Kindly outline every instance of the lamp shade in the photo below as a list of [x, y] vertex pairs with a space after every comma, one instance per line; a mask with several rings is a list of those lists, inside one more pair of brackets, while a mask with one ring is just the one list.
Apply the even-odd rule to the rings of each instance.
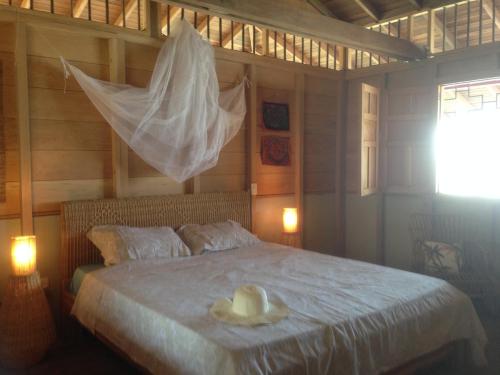
[[11, 250], [12, 272], [14, 276], [25, 276], [30, 275], [36, 271], [36, 237], [32, 235], [30, 236], [22, 236], [12, 237], [11, 242]]
[[297, 208], [284, 208], [283, 211], [283, 232], [286, 233], [297, 233], [298, 229], [298, 225]]

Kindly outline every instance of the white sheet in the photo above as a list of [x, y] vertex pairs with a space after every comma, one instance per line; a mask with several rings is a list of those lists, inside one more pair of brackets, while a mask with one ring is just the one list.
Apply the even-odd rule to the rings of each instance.
[[[253, 247], [185, 258], [132, 261], [97, 271], [87, 275], [77, 296], [73, 311], [79, 321], [93, 332], [97, 331], [153, 373], [214, 374], [263, 374], [278, 373], [331, 374], [373, 374], [393, 368], [455, 340], [466, 339], [473, 359], [478, 365], [485, 364], [484, 349], [487, 340], [481, 324], [469, 298], [444, 281], [403, 271], [262, 242]], [[271, 300], [281, 300], [290, 307], [290, 316], [277, 324], [252, 328], [226, 325], [213, 319], [207, 310], [217, 298], [230, 297], [237, 286], [249, 283], [264, 286]]]

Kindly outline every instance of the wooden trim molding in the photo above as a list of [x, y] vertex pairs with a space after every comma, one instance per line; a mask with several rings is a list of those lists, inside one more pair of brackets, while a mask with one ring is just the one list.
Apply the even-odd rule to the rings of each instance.
[[[127, 196], [128, 192], [128, 146], [119, 136], [115, 131], [111, 129], [112, 135], [112, 170], [113, 196], [117, 198]], [[109, 63], [110, 81], [116, 83], [126, 83], [125, 45], [125, 41], [117, 38], [113, 38], [109, 40]]]
[[258, 121], [257, 112], [257, 67], [253, 64], [248, 64], [246, 67], [246, 72], [249, 82], [249, 86], [246, 93], [247, 101], [247, 117], [246, 121], [247, 127], [246, 146], [247, 152], [247, 184], [248, 188], [251, 193], [251, 206], [252, 230], [255, 234], [255, 219], [256, 201], [257, 179], [257, 125]]
[[19, 137], [20, 196], [21, 216], [21, 227], [22, 233], [26, 235], [33, 233], [32, 183], [31, 154], [30, 129], [30, 117], [28, 78], [27, 43], [27, 29], [26, 24], [21, 22], [16, 24], [15, 72], [16, 77], [17, 118]]
[[303, 175], [304, 151], [304, 124], [305, 114], [304, 110], [305, 100], [305, 75], [297, 73], [295, 76], [295, 106], [294, 104], [295, 113], [294, 136], [295, 142], [294, 147], [295, 151], [294, 176], [294, 188], [295, 200], [298, 213], [299, 237], [297, 246], [301, 248], [303, 243], [304, 215], [303, 205], [304, 183]]

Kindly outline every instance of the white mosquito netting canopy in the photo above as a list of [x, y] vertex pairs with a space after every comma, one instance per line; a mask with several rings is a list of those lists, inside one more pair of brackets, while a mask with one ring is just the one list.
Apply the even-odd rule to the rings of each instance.
[[119, 84], [103, 81], [90, 77], [61, 57], [65, 70], [66, 78], [72, 74], [95, 106], [120, 137], [144, 160], [163, 174], [182, 182], [216, 165], [220, 150], [239, 130], [246, 112], [244, 80], [232, 89], [220, 92], [215, 67], [214, 51], [209, 43], [203, 40], [196, 30], [186, 21], [182, 21], [171, 37], [164, 44], [159, 53], [149, 86], [145, 88], [139, 88], [124, 84]]

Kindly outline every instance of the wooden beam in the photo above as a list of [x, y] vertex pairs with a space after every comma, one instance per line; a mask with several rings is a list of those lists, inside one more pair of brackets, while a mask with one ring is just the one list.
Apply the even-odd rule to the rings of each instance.
[[304, 217], [303, 202], [304, 197], [303, 186], [303, 170], [304, 154], [303, 150], [304, 146], [304, 127], [305, 115], [304, 111], [305, 95], [305, 77], [303, 73], [297, 73], [295, 77], [294, 118], [294, 127], [293, 131], [294, 139], [295, 156], [294, 171], [294, 187], [295, 203], [298, 213], [298, 219], [299, 235], [297, 247], [302, 248], [303, 240]]
[[113, 23], [116, 26], [123, 26], [123, 15], [125, 16], [125, 20], [127, 20], [135, 9], [137, 8], [137, 0], [128, 0], [125, 4], [125, 11], [120, 13], [116, 18]]
[[82, 14], [84, 10], [87, 6], [88, 4], [88, 0], [77, 0], [75, 4], [73, 6], [73, 12], [72, 17], [75, 18], [79, 18]]
[[230, 29], [229, 31], [223, 38], [222, 44], [223, 48], [227, 48], [227, 47], [236, 36], [241, 32], [243, 28], [243, 24], [239, 23], [235, 25], [234, 26], [232, 32]]
[[[493, 3], [491, 3], [483, 1], [483, 8], [486, 14], [492, 19], [493, 19]], [[495, 19], [494, 21], [497, 28], [500, 28], [500, 13], [498, 10], [498, 6], [495, 5]]]
[[166, 35], [168, 27], [168, 23], [169, 21], [172, 28], [172, 23], [181, 17], [182, 9], [179, 7], [172, 7], [170, 11], [170, 20], [168, 20], [168, 15], [166, 15], [162, 18], [161, 25], [165, 25], [162, 28], [162, 33]]
[[208, 22], [209, 16], [203, 16], [203, 18], [197, 25], [197, 30], [200, 34], [204, 34], [206, 31], [208, 27]]
[[[345, 203], [346, 197], [345, 190], [346, 178], [345, 180], [346, 158], [346, 143], [347, 109], [348, 81], [341, 79], [338, 83], [336, 127], [335, 132], [335, 178], [335, 193], [334, 197], [335, 217], [332, 233], [335, 243], [334, 255], [341, 256], [346, 256], [345, 241], [346, 215]], [[348, 54], [344, 52], [344, 67], [347, 67]]]
[[416, 9], [422, 9], [423, 4], [422, 1], [423, 0], [408, 0], [409, 3]]
[[247, 184], [248, 188], [251, 192], [251, 205], [252, 227], [252, 232], [255, 233], [256, 225], [255, 221], [256, 207], [256, 197], [258, 192], [257, 179], [257, 128], [258, 124], [257, 111], [257, 67], [253, 64], [248, 64], [244, 67], [250, 83], [246, 90], [246, 101], [247, 107], [246, 122], [247, 132], [246, 136], [247, 162]]
[[146, 8], [146, 31], [150, 37], [155, 38], [159, 38], [161, 34], [160, 26], [161, 27], [159, 15], [160, 11], [159, 6], [161, 5], [154, 1], [147, 0], [145, 10]]
[[338, 18], [331, 9], [322, 2], [319, 0], [307, 0], [308, 3], [317, 10], [323, 15], [328, 16], [334, 18]]
[[16, 28], [16, 46], [15, 50], [16, 84], [17, 116], [19, 144], [20, 191], [21, 223], [21, 230], [24, 235], [28, 235], [33, 234], [33, 218], [32, 195], [32, 171], [31, 163], [32, 157], [31, 153], [29, 107], [28, 67], [27, 46], [27, 31], [26, 24], [22, 23], [17, 23]]
[[[128, 190], [128, 146], [112, 128], [112, 176], [113, 196], [118, 198], [127, 196]], [[125, 42], [121, 39], [113, 38], [109, 40], [109, 59], [110, 81], [116, 83], [126, 83], [125, 58]]]
[[[286, 51], [286, 60], [294, 58], [293, 57], [293, 44], [291, 43], [286, 42], [286, 47], [281, 38], [274, 38], [274, 33], [269, 33], [269, 39], [273, 44], [276, 40], [276, 45], [281, 47], [282, 48]], [[297, 54], [296, 53], [295, 60], [297, 62], [302, 63], [302, 57]]]
[[380, 19], [380, 13], [375, 7], [369, 0], [354, 0], [355, 3], [369, 16], [375, 21], [378, 22]]
[[223, 0], [161, 0], [161, 1], [185, 6], [226, 18], [230, 18], [239, 22], [247, 23], [262, 27], [289, 33], [314, 39], [322, 40], [333, 45], [338, 44], [404, 60], [422, 59], [426, 57], [425, 52], [414, 44], [406, 40], [390, 37], [347, 22], [340, 21], [327, 16], [311, 13], [297, 12], [292, 5], [285, 1], [247, 0], [234, 0], [230, 2]]

